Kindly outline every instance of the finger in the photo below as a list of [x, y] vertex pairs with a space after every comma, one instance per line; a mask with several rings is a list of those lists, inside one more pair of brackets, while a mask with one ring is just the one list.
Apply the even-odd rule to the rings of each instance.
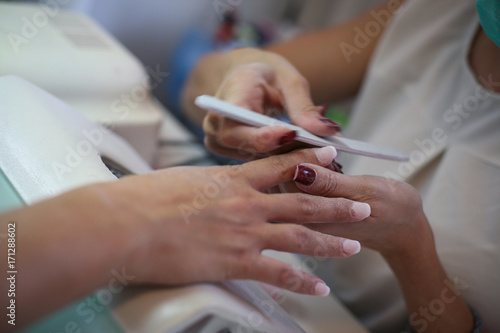
[[257, 259], [244, 275], [239, 278], [257, 280], [277, 287], [289, 290], [296, 293], [321, 296], [326, 296], [329, 294], [330, 290], [322, 280], [316, 277], [296, 269], [289, 264], [280, 261], [263, 255], [260, 255]]
[[279, 126], [267, 126], [259, 128], [242, 124], [238, 122], [225, 118], [222, 118], [218, 131], [218, 141], [222, 146], [230, 148], [244, 149], [250, 151], [259, 153], [268, 152], [282, 146], [292, 142], [296, 137], [296, 132], [285, 127]]
[[264, 249], [270, 249], [284, 252], [288, 252], [319, 257], [348, 257], [360, 252], [360, 243], [356, 241], [313, 231], [301, 225], [287, 224], [268, 224], [266, 228], [266, 234], [262, 237]]
[[263, 209], [269, 221], [281, 222], [304, 223], [331, 223], [354, 222], [363, 220], [370, 215], [370, 206], [365, 203], [358, 202], [343, 198], [329, 198], [321, 196], [317, 196], [301, 193], [295, 193], [291, 194], [263, 194], [265, 197], [265, 205]]
[[215, 113], [209, 111], [205, 117], [203, 121], [203, 130], [206, 135], [211, 135], [215, 136], [218, 134], [219, 120], [220, 116]]
[[282, 155], [273, 156], [248, 163], [242, 166], [243, 173], [253, 187], [261, 191], [291, 179], [295, 173], [296, 165], [304, 162], [315, 163], [322, 166], [329, 165], [337, 153], [334, 147], [328, 147], [309, 149], [305, 149]]
[[322, 136], [330, 136], [342, 131], [340, 125], [327, 118], [322, 115], [323, 109], [324, 108], [315, 106], [310, 95], [309, 85], [307, 81], [297, 73], [294, 75], [288, 75], [281, 78], [280, 86], [282, 87], [283, 101], [284, 106], [292, 122], [293, 123], [306, 129], [314, 134]]
[[369, 181], [363, 176], [354, 176], [344, 175], [310, 163], [304, 163], [297, 166], [295, 175], [294, 176], [294, 181], [301, 190], [311, 194], [329, 197], [345, 197], [355, 200], [359, 200], [373, 191], [373, 186], [371, 183], [376, 180], [374, 178]]
[[265, 157], [265, 155], [258, 153], [247, 151], [243, 149], [238, 149], [228, 148], [221, 146], [215, 136], [211, 135], [206, 135], [204, 139], [204, 144], [207, 149], [216, 154], [224, 157], [238, 161], [251, 161]]
[[245, 125], [222, 117], [210, 111], [204, 119], [203, 128], [206, 136], [211, 136], [209, 143], [212, 145], [208, 148], [220, 150], [225, 149], [236, 149], [247, 154], [267, 152], [274, 150], [292, 143], [296, 136], [296, 132], [280, 126], [257, 128]]

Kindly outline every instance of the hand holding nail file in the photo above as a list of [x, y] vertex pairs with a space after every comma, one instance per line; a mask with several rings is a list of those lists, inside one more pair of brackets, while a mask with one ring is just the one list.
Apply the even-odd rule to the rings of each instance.
[[196, 98], [195, 103], [200, 108], [212, 111], [236, 121], [257, 127], [270, 126], [281, 126], [286, 127], [297, 132], [295, 140], [320, 147], [329, 146], [334, 146], [337, 150], [377, 158], [398, 161], [409, 161], [408, 155], [394, 148], [372, 144], [360, 141], [335, 136], [324, 138], [319, 137], [298, 126], [240, 107], [231, 104], [212, 96], [203, 95]]

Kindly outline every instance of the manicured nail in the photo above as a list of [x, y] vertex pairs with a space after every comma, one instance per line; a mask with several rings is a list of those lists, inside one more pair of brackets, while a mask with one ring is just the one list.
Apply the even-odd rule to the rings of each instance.
[[320, 164], [320, 165], [325, 166], [330, 164], [337, 155], [337, 153], [336, 149], [332, 146], [329, 146], [318, 149], [316, 149], [315, 153], [317, 157]]
[[342, 131], [342, 127], [337, 123], [330, 119], [325, 117], [322, 117], [318, 119], [326, 125], [334, 129], [338, 132], [340, 132]]
[[329, 295], [330, 291], [330, 288], [325, 284], [321, 282], [319, 282], [315, 285], [314, 294], [320, 296], [325, 296]]
[[315, 181], [316, 177], [316, 171], [308, 167], [300, 165], [298, 165], [293, 179], [298, 183], [307, 186], [309, 186]]
[[348, 239], [345, 239], [342, 244], [343, 252], [348, 255], [352, 255], [356, 254], [360, 251], [361, 247], [360, 243], [357, 241], [352, 240]]
[[371, 215], [371, 208], [369, 204], [365, 203], [357, 202], [353, 202], [352, 206], [351, 207], [351, 212], [354, 218], [355, 217], [359, 221], [364, 219]]
[[281, 137], [279, 141], [279, 144], [280, 146], [291, 142], [296, 138], [297, 134], [297, 132], [295, 131], [291, 131]]
[[326, 115], [329, 105], [325, 104], [324, 104], [320, 106], [319, 105], [319, 109], [320, 115], [324, 117]]

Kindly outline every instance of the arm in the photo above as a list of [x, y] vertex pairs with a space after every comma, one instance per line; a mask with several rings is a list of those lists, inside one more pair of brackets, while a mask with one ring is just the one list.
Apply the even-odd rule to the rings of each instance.
[[[314, 216], [315, 221], [329, 221], [333, 219], [356, 221], [367, 216], [353, 216], [352, 211], [353, 202], [345, 199], [316, 198], [305, 194], [263, 194], [264, 190], [292, 178], [296, 164], [305, 161], [327, 166], [335, 156], [335, 150], [330, 148], [297, 151], [290, 154], [271, 157], [239, 166], [203, 168], [172, 168], [144, 175], [127, 177], [115, 182], [91, 185], [39, 203], [0, 216], [0, 226], [5, 232], [7, 223], [16, 221], [16, 266], [19, 272], [16, 288], [16, 298], [17, 327], [9, 326], [5, 318], [0, 321], [0, 327], [13, 329], [32, 321], [98, 288], [109, 284], [113, 278], [113, 271], [125, 272], [132, 284], [150, 284], [175, 285], [206, 281], [219, 281], [229, 279], [253, 279], [301, 293], [316, 295], [328, 295], [328, 288], [320, 279], [302, 272], [286, 264], [261, 255], [261, 250], [268, 249], [306, 254], [346, 257], [356, 253], [360, 246], [357, 242], [318, 233], [296, 224], [272, 224], [267, 222], [274, 221], [293, 223], [311, 220], [311, 208], [320, 213]], [[3, 272], [7, 272], [6, 247], [1, 245], [1, 266]], [[1, 300], [6, 300], [8, 282], [3, 278]], [[332, 214], [331, 205], [339, 208]]]
[[[424, 213], [419, 193], [408, 184], [380, 177], [366, 176], [348, 176], [332, 172], [324, 168], [311, 165], [300, 165], [295, 180], [299, 188], [308, 193], [330, 197], [343, 197], [368, 203], [371, 207], [370, 217], [360, 222], [352, 224], [325, 224], [314, 226], [314, 230], [359, 240], [362, 245], [377, 251], [385, 258], [398, 280], [404, 295], [410, 322], [416, 332], [472, 332], [473, 320], [471, 313], [466, 303], [460, 296], [460, 291], [455, 289], [454, 284], [447, 276], [437, 256], [432, 230]], [[435, 304], [436, 300], [444, 302], [445, 306], [441, 314], [435, 316], [428, 309]]]
[[[309, 104], [313, 104], [309, 97], [309, 86], [314, 103], [318, 104], [341, 100], [356, 94], [364, 78], [365, 72], [374, 50], [386, 25], [379, 24], [370, 11], [360, 16], [339, 26], [305, 34], [290, 41], [273, 45], [267, 48], [267, 52], [254, 49], [239, 49], [226, 53], [212, 53], [202, 59], [194, 69], [185, 87], [183, 95], [183, 104], [185, 112], [195, 121], [201, 124], [205, 115], [204, 111], [195, 107], [193, 103], [194, 98], [202, 94], [215, 95], [225, 79], [235, 68], [249, 63], [260, 62], [273, 66], [279, 74], [292, 78], [286, 81], [292, 84], [305, 78], [309, 84], [300, 88], [303, 94], [309, 98]], [[368, 23], [377, 25], [381, 29], [364, 44], [356, 43], [356, 37], [359, 33], [359, 29], [364, 30]], [[373, 8], [373, 12], [385, 15], [387, 22], [403, 1], [392, 2]], [[290, 64], [296, 68], [298, 72], [279, 70]]]

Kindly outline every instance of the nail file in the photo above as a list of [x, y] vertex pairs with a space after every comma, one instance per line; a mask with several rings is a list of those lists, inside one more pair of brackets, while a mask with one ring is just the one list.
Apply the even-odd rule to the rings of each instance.
[[317, 136], [300, 127], [244, 108], [236, 106], [212, 96], [207, 95], [203, 95], [196, 98], [195, 103], [200, 108], [214, 112], [236, 121], [257, 127], [270, 126], [282, 126], [296, 131], [297, 136], [294, 140], [321, 147], [328, 146], [333, 146], [339, 151], [383, 159], [398, 161], [409, 161], [408, 155], [403, 152], [393, 148], [345, 138], [334, 136], [323, 138]]

